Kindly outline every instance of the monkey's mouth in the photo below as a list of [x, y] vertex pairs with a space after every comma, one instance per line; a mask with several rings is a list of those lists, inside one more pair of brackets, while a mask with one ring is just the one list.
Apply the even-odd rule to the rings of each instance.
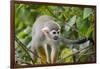
[[58, 40], [58, 36], [54, 36], [53, 40], [54, 38], [54, 40]]

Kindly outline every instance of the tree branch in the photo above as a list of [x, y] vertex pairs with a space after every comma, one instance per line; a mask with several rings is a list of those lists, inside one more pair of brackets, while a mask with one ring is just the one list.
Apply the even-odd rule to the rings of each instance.
[[[30, 58], [33, 64], [34, 64], [34, 62], [32, 58], [29, 53], [30, 51], [33, 55], [34, 54], [38, 57], [40, 56], [38, 56], [33, 52], [26, 47], [15, 35], [15, 40], [19, 45], [17, 46], [20, 46], [27, 54]], [[28, 51], [29, 51], [29, 52], [28, 53]]]
[[90, 46], [87, 46], [83, 48], [67, 56], [66, 56], [63, 58], [57, 61], [56, 63], [58, 63], [65, 59], [66, 58], [67, 58], [76, 54], [77, 54], [86, 49], [91, 48]]

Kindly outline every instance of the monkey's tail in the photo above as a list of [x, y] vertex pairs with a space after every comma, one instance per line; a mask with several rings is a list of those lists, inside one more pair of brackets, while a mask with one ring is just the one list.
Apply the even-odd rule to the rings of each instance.
[[94, 42], [92, 38], [86, 38], [73, 40], [67, 39], [64, 38], [63, 41], [65, 44], [81, 44], [86, 42], [89, 41], [93, 44], [94, 44]]

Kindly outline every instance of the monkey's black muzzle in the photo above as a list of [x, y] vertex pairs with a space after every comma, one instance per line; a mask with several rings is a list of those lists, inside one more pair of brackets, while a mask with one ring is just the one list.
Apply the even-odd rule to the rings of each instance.
[[56, 40], [60, 37], [56, 36], [53, 36], [55, 37], [52, 39]]

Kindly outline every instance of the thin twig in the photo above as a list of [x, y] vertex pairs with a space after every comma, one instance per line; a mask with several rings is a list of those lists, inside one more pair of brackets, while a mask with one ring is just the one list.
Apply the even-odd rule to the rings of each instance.
[[36, 56], [36, 57], [40, 58], [38, 55], [29, 49], [17, 38], [22, 46], [24, 46], [26, 49], [27, 50]]
[[15, 35], [15, 39], [16, 41], [19, 45], [17, 46], [20, 46], [27, 54], [30, 58], [33, 64], [34, 64], [34, 62], [28, 51], [30, 51], [32, 54], [33, 52], [27, 48], [26, 47]]

